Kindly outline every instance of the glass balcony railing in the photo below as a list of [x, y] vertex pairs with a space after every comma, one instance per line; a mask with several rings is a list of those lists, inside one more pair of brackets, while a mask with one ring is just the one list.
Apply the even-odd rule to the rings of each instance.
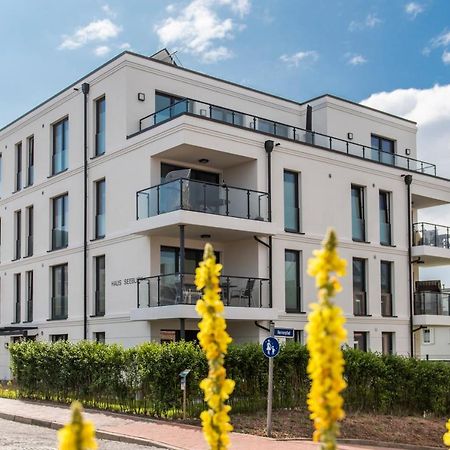
[[392, 241], [391, 240], [391, 225], [390, 223], [386, 223], [380, 222], [380, 243], [383, 245], [391, 245]]
[[354, 292], [353, 297], [353, 314], [356, 316], [363, 316], [367, 315], [367, 307], [366, 292]]
[[389, 317], [393, 316], [393, 311], [392, 294], [388, 293], [381, 293], [381, 315], [384, 317]]
[[358, 241], [365, 241], [365, 220], [363, 219], [358, 219], [354, 217], [352, 219], [352, 239]]
[[384, 151], [368, 146], [345, 140], [332, 136], [267, 119], [192, 99], [186, 98], [170, 106], [139, 119], [139, 130], [130, 136], [138, 134], [160, 124], [175, 118], [183, 114], [188, 114], [244, 128], [249, 128], [262, 133], [319, 147], [386, 165], [436, 176], [436, 166], [430, 163], [405, 156]]
[[27, 320], [28, 322], [32, 322], [33, 320], [33, 300], [27, 300], [26, 304], [27, 310]]
[[55, 296], [57, 297], [52, 297], [52, 305], [51, 309], [52, 317], [50, 317], [54, 320], [61, 319], [66, 319], [68, 316], [67, 300], [67, 296]]
[[59, 173], [67, 169], [67, 152], [68, 151], [65, 150], [54, 153], [52, 156], [52, 174], [54, 175]]
[[423, 222], [413, 224], [413, 246], [431, 246], [443, 248], [450, 248], [450, 227]]
[[[196, 289], [194, 281], [196, 275], [190, 274], [173, 273], [148, 277], [138, 279], [138, 293], [137, 304], [138, 308], [142, 308], [183, 304], [186, 305], [195, 305], [197, 301], [202, 296], [201, 292]], [[222, 300], [226, 306], [258, 308], [265, 308], [270, 307], [270, 283], [269, 279], [264, 278], [229, 276], [220, 276], [220, 281]]]
[[68, 245], [68, 231], [65, 229], [53, 229], [52, 232], [52, 250], [54, 250], [67, 247]]
[[450, 294], [439, 293], [433, 292], [416, 292], [414, 295], [414, 313], [417, 315], [437, 315], [450, 316]]
[[182, 210], [201, 212], [233, 217], [265, 221], [269, 220], [268, 208], [269, 204], [269, 194], [264, 192], [198, 181], [184, 178], [171, 181], [137, 192], [137, 219], [147, 218], [173, 211]]
[[97, 214], [95, 217], [95, 237], [98, 238], [103, 238], [105, 235], [105, 214]]

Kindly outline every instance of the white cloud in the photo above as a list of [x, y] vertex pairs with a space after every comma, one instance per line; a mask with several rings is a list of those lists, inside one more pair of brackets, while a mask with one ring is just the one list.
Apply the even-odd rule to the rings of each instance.
[[355, 66], [362, 65], [366, 63], [367, 63], [367, 59], [363, 56], [359, 54], [348, 54], [347, 56], [347, 60], [348, 64]]
[[[250, 0], [191, 0], [186, 6], [181, 9], [177, 15], [171, 16], [153, 28], [164, 46], [174, 46], [181, 50], [198, 56], [205, 62], [214, 62], [232, 57], [232, 52], [221, 42], [234, 38], [235, 32], [244, 29], [236, 23], [232, 17], [221, 17], [218, 11], [220, 7], [226, 7], [232, 15], [237, 15], [241, 18], [250, 12]], [[170, 4], [165, 10], [170, 14], [175, 13], [175, 7]]]
[[106, 4], [102, 6], [102, 11], [107, 15], [113, 18], [115, 18], [117, 17], [117, 13], [113, 10], [112, 9], [108, 4]]
[[[436, 85], [427, 89], [399, 89], [389, 92], [382, 92], [371, 95], [368, 99], [361, 101], [362, 104], [379, 109], [417, 121], [418, 127], [417, 138], [418, 158], [436, 164], [438, 175], [450, 178], [450, 130], [450, 84], [446, 85]], [[423, 210], [419, 213], [419, 221], [427, 221], [431, 223], [450, 225], [450, 206], [440, 206]], [[441, 279], [450, 287], [450, 273], [447, 268], [443, 269], [439, 268], [425, 269], [420, 268], [427, 279]]]
[[420, 13], [424, 12], [424, 7], [422, 4], [415, 2], [410, 2], [405, 5], [405, 12], [413, 19], [415, 19]]
[[317, 52], [313, 50], [307, 51], [302, 51], [289, 55], [284, 54], [280, 56], [280, 60], [286, 63], [291, 67], [298, 67], [301, 62], [310, 63], [316, 62], [318, 60], [319, 56]]
[[94, 54], [97, 56], [104, 56], [110, 52], [110, 47], [106, 46], [99, 46], [94, 49]]
[[371, 13], [367, 15], [367, 17], [362, 21], [351, 21], [349, 25], [349, 30], [352, 31], [360, 31], [366, 29], [371, 29], [378, 25], [378, 24], [382, 23], [382, 20], [378, 18], [376, 14]]
[[104, 19], [91, 22], [86, 26], [78, 29], [71, 35], [63, 35], [63, 42], [60, 44], [59, 49], [68, 49], [70, 50], [79, 48], [90, 42], [105, 42], [110, 39], [115, 37], [121, 32], [121, 27], [115, 24], [109, 19]]
[[445, 49], [442, 55], [442, 60], [446, 65], [449, 64], [450, 64], [450, 52], [446, 50]]
[[431, 42], [433, 47], [444, 47], [449, 45], [450, 43], [450, 31], [444, 31], [438, 36], [432, 39]]
[[131, 45], [127, 42], [123, 43], [119, 46], [119, 49], [123, 50], [127, 50], [131, 49]]

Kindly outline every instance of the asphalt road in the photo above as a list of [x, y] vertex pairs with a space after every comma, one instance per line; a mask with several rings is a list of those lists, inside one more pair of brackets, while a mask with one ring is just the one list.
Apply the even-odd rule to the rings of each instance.
[[[46, 428], [23, 424], [11, 421], [0, 419], [0, 449], [5, 450], [57, 450], [57, 438], [56, 431]], [[137, 445], [103, 440], [99, 440], [99, 450], [161, 450], [160, 448]]]

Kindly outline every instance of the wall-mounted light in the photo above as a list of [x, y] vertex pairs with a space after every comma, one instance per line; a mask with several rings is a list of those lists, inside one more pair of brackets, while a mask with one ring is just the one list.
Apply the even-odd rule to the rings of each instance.
[[353, 133], [349, 132], [347, 133], [347, 137], [349, 140], [353, 140]]
[[209, 159], [205, 158], [202, 158], [197, 161], [201, 164], [205, 164], [209, 163]]
[[138, 100], [143, 102], [144, 100], [145, 102], [145, 93], [139, 92], [138, 95]]
[[405, 149], [405, 154], [408, 155], [410, 155], [411, 154], [411, 150], [408, 148]]

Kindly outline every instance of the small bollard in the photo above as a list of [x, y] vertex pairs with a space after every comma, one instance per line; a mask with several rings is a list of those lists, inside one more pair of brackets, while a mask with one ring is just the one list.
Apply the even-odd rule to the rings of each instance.
[[186, 369], [179, 374], [179, 375], [181, 379], [181, 383], [180, 387], [183, 392], [183, 420], [186, 420], [186, 413], [187, 393], [187, 376], [190, 372], [190, 369]]

